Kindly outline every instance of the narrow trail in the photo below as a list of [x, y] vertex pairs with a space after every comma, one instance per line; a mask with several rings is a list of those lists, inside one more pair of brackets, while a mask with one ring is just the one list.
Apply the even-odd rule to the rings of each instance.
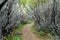
[[32, 25], [33, 27], [33, 23], [29, 24], [27, 24], [24, 28], [22, 34], [22, 40], [39, 40], [39, 38], [37, 38], [37, 37], [31, 30]]

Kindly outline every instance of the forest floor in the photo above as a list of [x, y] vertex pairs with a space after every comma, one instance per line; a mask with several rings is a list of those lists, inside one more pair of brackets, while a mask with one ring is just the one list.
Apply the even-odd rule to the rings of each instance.
[[34, 23], [30, 23], [32, 24], [28, 24], [24, 26], [22, 33], [22, 40], [41, 40], [31, 31], [31, 27], [32, 27]]
[[[13, 34], [15, 34], [13, 36], [8, 36], [8, 40], [49, 40], [50, 38], [48, 36], [45, 35], [45, 36], [40, 36], [41, 35], [35, 34], [32, 30], [31, 28], [33, 28], [34, 22], [31, 23], [29, 23], [25, 25], [20, 26], [20, 28], [18, 28], [18, 30], [15, 30]], [[22, 31], [21, 35], [20, 33]], [[18, 32], [18, 34], [16, 34]], [[16, 31], [18, 31], [16, 32]]]
[[22, 31], [22, 40], [51, 40], [47, 35], [43, 36], [39, 36], [41, 35], [38, 36], [38, 34], [36, 34], [30, 29], [33, 27], [34, 23], [35, 22], [28, 24], [25, 25]]

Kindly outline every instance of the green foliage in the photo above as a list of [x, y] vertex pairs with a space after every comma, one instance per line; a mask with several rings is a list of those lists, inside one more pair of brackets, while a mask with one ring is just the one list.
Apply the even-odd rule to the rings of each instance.
[[19, 4], [24, 4], [25, 6], [26, 0], [19, 0]]
[[41, 3], [47, 3], [49, 1], [47, 0], [40, 0]]
[[7, 35], [7, 38], [6, 36], [7, 40], [12, 40], [12, 39], [11, 35]]
[[14, 40], [22, 40], [22, 39], [21, 35], [16, 35], [14, 38]]
[[52, 31], [50, 32], [49, 33], [53, 36], [57, 35], [55, 34], [57, 33]]
[[[48, 3], [48, 0], [19, 0], [19, 5], [21, 6], [22, 4], [24, 8], [23, 9], [24, 13], [30, 12], [29, 11], [34, 9], [39, 6], [39, 5], [44, 5], [42, 4]], [[27, 8], [26, 6], [27, 4]], [[38, 6], [37, 6], [37, 5], [38, 5]]]
[[48, 30], [46, 29], [42, 29], [39, 31], [36, 30], [34, 26], [31, 27], [32, 32], [36, 33], [42, 36], [44, 36], [48, 34], [49, 33], [53, 36], [57, 35], [55, 34], [57, 33], [52, 31], [52, 29], [50, 32], [48, 28]]
[[42, 36], [43, 36], [47, 34], [45, 31], [42, 30], [38, 31], [40, 32], [36, 31], [34, 24], [31, 28], [32, 32], [36, 33]]
[[34, 32], [36, 32], [34, 25], [31, 27], [32, 32], [36, 33]]
[[[7, 35], [7, 38], [6, 36], [7, 40], [22, 40], [22, 35], [16, 35], [14, 31], [13, 36], [12, 38], [12, 35], [8, 34], [10, 35]], [[14, 30], [16, 31], [20, 31], [21, 33], [25, 24], [21, 24]]]
[[32, 20], [30, 18], [27, 23], [31, 23], [35, 21]]
[[38, 34], [42, 36], [46, 35], [46, 32], [45, 32], [41, 30], [41, 31], [38, 32]]
[[28, 4], [26, 5], [32, 6], [30, 7], [35, 8], [37, 5], [35, 1], [33, 0], [28, 0], [27, 2]]
[[22, 39], [21, 35], [15, 35], [14, 33], [13, 37], [10, 35], [7, 36], [7, 40], [22, 40]]
[[22, 31], [24, 27], [24, 25], [27, 25], [25, 24], [21, 24], [15, 29], [17, 30], [21, 32], [22, 32]]
[[57, 35], [55, 34], [57, 33], [51, 30], [51, 31], [44, 29], [46, 30], [41, 30], [37, 33], [43, 36], [49, 33], [53, 36]]
[[38, 30], [38, 34], [43, 35], [41, 36], [48, 34], [49, 33], [53, 36], [57, 35], [55, 34], [57, 33], [53, 31], [48, 29], [49, 30], [45, 29], [43, 31], [43, 29], [39, 31]]
[[36, 8], [37, 6], [38, 5], [43, 4], [48, 2], [48, 0], [19, 0], [19, 4], [28, 5], [30, 7], [31, 5], [31, 8]]

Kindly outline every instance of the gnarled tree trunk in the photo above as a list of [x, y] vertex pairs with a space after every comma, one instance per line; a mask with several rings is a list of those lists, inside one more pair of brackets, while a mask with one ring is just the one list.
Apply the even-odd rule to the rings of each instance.
[[10, 33], [13, 29], [15, 27], [19, 25], [20, 23], [20, 13], [18, 11], [19, 7], [17, 6], [18, 0], [0, 0], [0, 40], [3, 40], [3, 36], [5, 36], [9, 34], [10, 34]]

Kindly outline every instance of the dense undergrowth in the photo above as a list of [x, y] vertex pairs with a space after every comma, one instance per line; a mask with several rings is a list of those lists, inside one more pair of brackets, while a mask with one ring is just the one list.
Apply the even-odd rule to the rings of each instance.
[[7, 40], [22, 40], [22, 39], [21, 35], [15, 35], [14, 33], [13, 37], [10, 35], [7, 36]]
[[31, 28], [32, 32], [38, 35], [42, 36], [46, 36], [47, 34], [51, 34], [53, 36], [57, 35], [56, 34], [56, 33], [50, 30], [46, 30], [44, 29], [43, 31], [43, 29], [39, 31], [36, 30], [34, 24]]
[[[21, 23], [16, 29], [15, 27], [13, 34], [10, 34], [6, 36], [7, 40], [22, 40], [22, 31], [25, 25], [33, 22], [34, 21], [30, 20], [29, 21], [25, 23]], [[18, 36], [17, 34], [16, 36], [16, 32], [19, 32]]]
[[[22, 40], [22, 35], [21, 34], [23, 27], [25, 24], [20, 24], [14, 31], [13, 35], [10, 34], [7, 36], [7, 40]], [[20, 32], [20, 35], [16, 35], [15, 31], [16, 32]]]

